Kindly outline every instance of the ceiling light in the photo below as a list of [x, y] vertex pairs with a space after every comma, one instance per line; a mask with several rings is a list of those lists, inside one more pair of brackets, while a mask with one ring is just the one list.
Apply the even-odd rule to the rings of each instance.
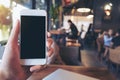
[[112, 3], [109, 3], [104, 6], [104, 11], [107, 16], [110, 16], [112, 8]]
[[77, 11], [80, 12], [90, 12], [90, 9], [88, 8], [78, 8]]
[[108, 4], [111, 6], [114, 4], [110, 3]]
[[105, 4], [104, 10], [111, 10], [111, 6], [107, 4], [106, 6]]
[[88, 15], [87, 18], [89, 19], [95, 17], [92, 15]]

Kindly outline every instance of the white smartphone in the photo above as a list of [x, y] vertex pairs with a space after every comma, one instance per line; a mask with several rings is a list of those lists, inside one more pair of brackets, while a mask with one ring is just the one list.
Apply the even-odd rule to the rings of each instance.
[[20, 11], [20, 21], [21, 25], [20, 34], [20, 52], [21, 64], [24, 65], [42, 65], [46, 63], [46, 37], [47, 16], [46, 11], [42, 10], [29, 10], [28, 9]]

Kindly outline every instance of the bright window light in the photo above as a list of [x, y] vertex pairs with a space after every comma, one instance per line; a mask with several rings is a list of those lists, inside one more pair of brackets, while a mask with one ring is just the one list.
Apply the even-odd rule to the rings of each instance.
[[3, 5], [8, 8], [10, 7], [10, 0], [0, 0], [0, 5]]

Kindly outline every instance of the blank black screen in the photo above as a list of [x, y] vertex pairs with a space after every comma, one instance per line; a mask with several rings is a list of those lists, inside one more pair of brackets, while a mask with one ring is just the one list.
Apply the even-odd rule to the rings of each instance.
[[21, 16], [21, 37], [20, 41], [22, 42], [20, 44], [21, 48], [20, 46], [21, 59], [34, 59], [41, 58], [45, 58], [45, 39], [46, 41], [45, 36], [45, 29], [46, 31], [45, 27], [46, 29], [45, 25], [46, 27], [45, 20], [45, 16]]

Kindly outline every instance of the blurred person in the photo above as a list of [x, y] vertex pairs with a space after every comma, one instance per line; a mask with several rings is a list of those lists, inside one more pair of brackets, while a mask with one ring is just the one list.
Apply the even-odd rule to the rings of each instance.
[[[48, 40], [49, 44], [52, 44], [50, 45], [54, 50], [52, 54], [53, 55], [50, 55], [47, 59], [47, 64], [60, 64], [64, 65], [65, 64], [62, 60], [59, 53], [59, 48], [57, 44], [55, 42], [51, 37], [51, 33], [47, 32], [47, 36], [49, 39]], [[48, 44], [48, 46], [49, 46], [49, 45]]]
[[100, 53], [103, 45], [104, 45], [104, 36], [106, 33], [106, 31], [101, 31], [98, 35], [97, 39], [96, 40], [98, 53]]
[[109, 50], [110, 45], [111, 47], [111, 42], [113, 38], [113, 30], [111, 29], [109, 29], [108, 32], [105, 32], [104, 39], [104, 45], [105, 49], [103, 57], [105, 58], [106, 57]]
[[112, 48], [116, 48], [116, 47], [120, 46], [120, 29], [118, 29], [118, 31], [116, 33], [115, 38], [114, 36], [111, 42], [111, 46]]
[[101, 62], [102, 51], [103, 53], [104, 51], [104, 46], [103, 48], [104, 44], [104, 36], [106, 32], [107, 31], [101, 31], [98, 35], [97, 39], [96, 40], [97, 45], [98, 57]]
[[70, 20], [68, 20], [68, 23], [70, 27], [69, 28], [71, 31], [68, 36], [68, 38], [73, 39], [77, 39], [78, 37], [78, 30], [75, 24]]

